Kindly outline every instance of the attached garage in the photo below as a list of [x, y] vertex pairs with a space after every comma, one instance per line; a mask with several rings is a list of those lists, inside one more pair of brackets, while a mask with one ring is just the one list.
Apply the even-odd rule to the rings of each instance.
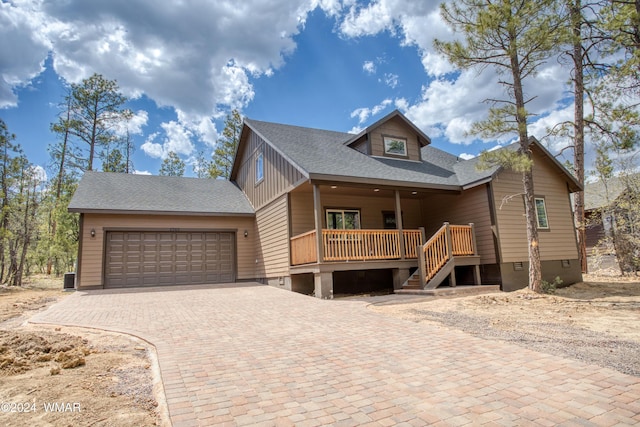
[[185, 285], [202, 285], [226, 283], [256, 279], [256, 252], [255, 211], [245, 196], [234, 183], [224, 180], [135, 175], [118, 173], [86, 172], [69, 206], [69, 211], [80, 213], [80, 235], [76, 289], [122, 288]]
[[106, 231], [105, 264], [104, 288], [112, 288], [196, 284], [204, 284], [227, 283], [235, 281], [235, 232], [208, 232], [204, 231], [182, 232], [160, 231]]

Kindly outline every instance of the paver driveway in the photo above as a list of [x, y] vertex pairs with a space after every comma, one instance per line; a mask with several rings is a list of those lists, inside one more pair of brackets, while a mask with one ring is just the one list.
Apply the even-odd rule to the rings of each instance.
[[183, 287], [136, 290], [77, 292], [32, 319], [37, 322], [96, 327], [135, 334], [156, 345], [170, 415], [174, 426], [227, 424], [232, 425], [413, 425], [483, 425], [623, 425], [640, 424], [640, 378], [563, 358], [530, 351], [514, 345], [476, 338], [463, 333], [388, 317], [369, 311], [362, 301], [321, 300], [265, 286], [251, 284], [216, 287]]

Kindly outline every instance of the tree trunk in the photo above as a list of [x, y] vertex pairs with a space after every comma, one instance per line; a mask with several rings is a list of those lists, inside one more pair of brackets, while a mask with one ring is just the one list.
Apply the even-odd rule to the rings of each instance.
[[[67, 109], [67, 120], [65, 124], [65, 130], [62, 147], [60, 155], [60, 164], [58, 169], [55, 200], [52, 210], [50, 226], [50, 234], [51, 238], [50, 241], [53, 242], [55, 238], [57, 227], [56, 213], [62, 190], [62, 181], [64, 176], [66, 156], [69, 132], [69, 128], [68, 124], [70, 119], [71, 111], [70, 97], [69, 99]], [[47, 260], [47, 265], [46, 274], [51, 276], [53, 260], [50, 253]]]
[[[541, 266], [537, 225], [537, 220], [534, 196], [535, 196], [532, 166], [527, 171], [523, 172], [523, 180], [526, 224], [528, 243], [529, 273], [529, 288], [536, 292], [541, 292]], [[531, 155], [527, 126], [527, 116], [522, 81], [522, 72], [518, 55], [517, 44], [517, 36], [514, 29], [510, 31], [510, 64], [513, 81], [514, 98], [516, 107], [515, 116], [518, 127], [519, 142], [520, 146], [519, 153], [530, 161]]]
[[[573, 51], [572, 55], [574, 64], [574, 100], [575, 104], [574, 111], [574, 167], [576, 179], [582, 184], [584, 184], [584, 77], [583, 65], [582, 26], [581, 0], [573, 0], [570, 6], [573, 36]], [[578, 252], [582, 273], [588, 273], [586, 245], [584, 202], [584, 192], [581, 191], [574, 194], [574, 208], [577, 231]]]

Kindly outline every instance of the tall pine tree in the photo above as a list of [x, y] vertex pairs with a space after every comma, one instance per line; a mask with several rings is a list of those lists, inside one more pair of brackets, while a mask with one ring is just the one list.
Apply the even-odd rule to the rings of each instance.
[[484, 160], [521, 173], [524, 193], [529, 266], [529, 288], [537, 292], [541, 291], [542, 277], [536, 212], [534, 199], [533, 162], [531, 154], [527, 119], [533, 114], [527, 110], [527, 105], [534, 97], [525, 96], [525, 80], [533, 75], [541, 64], [556, 53], [559, 46], [567, 37], [561, 12], [556, 9], [557, 2], [553, 0], [461, 0], [448, 4], [441, 4], [441, 15], [452, 29], [462, 35], [462, 39], [452, 42], [434, 41], [435, 47], [459, 68], [475, 68], [482, 70], [490, 66], [498, 72], [508, 95], [505, 99], [492, 99], [487, 120], [474, 124], [471, 132], [484, 137], [493, 137], [514, 134], [519, 138], [519, 149], [505, 156], [504, 149], [499, 155], [484, 153]]

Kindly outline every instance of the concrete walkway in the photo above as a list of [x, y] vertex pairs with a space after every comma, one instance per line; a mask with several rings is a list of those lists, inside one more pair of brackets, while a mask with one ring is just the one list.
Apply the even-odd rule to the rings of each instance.
[[265, 286], [249, 284], [217, 287], [184, 287], [107, 291], [78, 292], [34, 317], [31, 322], [92, 327], [129, 333], [148, 340], [156, 346], [171, 419], [174, 426], [245, 425], [311, 426], [326, 425], [364, 425], [381, 426], [404, 425], [557, 425], [604, 426], [640, 424], [640, 379], [611, 370], [528, 350], [510, 344], [476, 338], [463, 333], [388, 317], [366, 310], [366, 302], [317, 299]]

